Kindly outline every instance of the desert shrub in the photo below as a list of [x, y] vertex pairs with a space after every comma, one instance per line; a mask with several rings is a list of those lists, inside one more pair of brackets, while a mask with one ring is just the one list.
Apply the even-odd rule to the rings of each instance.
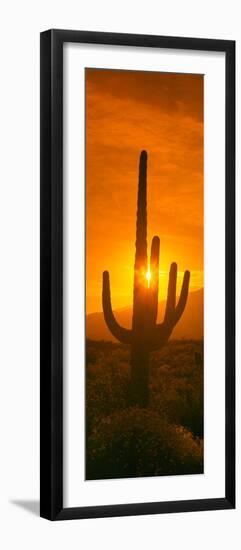
[[99, 356], [95, 363], [88, 365], [86, 378], [87, 382], [86, 387], [86, 415], [87, 419], [86, 426], [87, 434], [91, 431], [92, 427], [97, 423], [99, 419], [110, 414], [115, 411], [124, 409], [127, 405], [127, 391], [129, 376], [129, 367], [127, 363], [116, 357], [116, 351], [103, 356]]
[[148, 409], [131, 408], [120, 411], [101, 419], [94, 427], [87, 441], [87, 479], [99, 479], [129, 477], [203, 473], [203, 453], [202, 442], [181, 426], [171, 425], [155, 411]]
[[195, 435], [199, 437], [203, 437], [203, 363], [202, 342], [196, 342], [185, 343], [181, 342], [170, 342], [159, 354], [155, 354], [152, 359], [152, 368], [150, 376], [150, 395], [151, 397], [150, 406], [159, 412], [160, 415], [166, 417], [172, 423], [183, 425]]
[[[196, 436], [203, 438], [203, 343], [196, 341], [171, 341], [158, 352], [152, 354], [150, 368], [150, 408], [156, 410], [162, 418], [166, 418], [169, 423], [183, 425]], [[89, 433], [93, 426], [103, 417], [108, 415], [117, 410], [123, 410], [127, 405], [127, 392], [129, 376], [129, 365], [130, 355], [128, 347], [110, 342], [101, 342], [87, 341], [86, 352], [86, 376], [87, 432]]]

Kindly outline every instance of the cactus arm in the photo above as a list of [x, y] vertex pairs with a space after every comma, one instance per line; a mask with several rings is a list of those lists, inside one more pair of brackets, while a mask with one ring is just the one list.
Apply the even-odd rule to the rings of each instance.
[[122, 343], [127, 344], [131, 344], [131, 330], [121, 327], [115, 318], [113, 312], [111, 302], [110, 285], [109, 274], [107, 270], [103, 274], [103, 283], [102, 298], [102, 302], [104, 317], [107, 326], [114, 337]]
[[166, 310], [164, 320], [161, 324], [157, 324], [150, 345], [152, 351], [157, 350], [165, 344], [170, 336], [175, 326], [180, 319], [184, 311], [186, 304], [188, 295], [190, 276], [190, 271], [185, 271], [180, 297], [177, 306], [175, 306], [176, 298], [176, 286], [177, 270], [177, 266], [174, 262], [170, 269], [168, 291], [168, 295], [167, 299]]
[[152, 240], [150, 260], [150, 269], [151, 273], [150, 288], [150, 299], [152, 311], [152, 319], [155, 324], [158, 312], [158, 298], [159, 276], [159, 260], [160, 244], [160, 240], [158, 236], [154, 236]]
[[188, 294], [190, 275], [190, 271], [185, 271], [180, 297], [177, 306], [176, 303], [176, 291], [177, 269], [177, 263], [172, 263], [170, 269], [169, 278], [168, 293], [164, 321], [167, 325], [171, 325], [174, 327], [181, 317], [185, 308], [187, 300]]
[[184, 276], [181, 292], [180, 296], [179, 301], [175, 309], [175, 323], [177, 323], [181, 317], [184, 311], [186, 304], [188, 296], [189, 285], [190, 277], [190, 271], [185, 271]]
[[163, 322], [156, 325], [152, 334], [152, 337], [150, 338], [149, 349], [151, 351], [156, 351], [162, 348], [162, 346], [166, 344], [171, 334], [174, 327], [174, 325], [168, 324], [167, 323], [163, 321]]
[[153, 285], [158, 286], [159, 274], [159, 257], [160, 245], [160, 241], [159, 237], [155, 236], [154, 236], [152, 240], [151, 250], [150, 265], [151, 272], [152, 276]]
[[170, 269], [169, 276], [168, 291], [166, 307], [165, 313], [164, 322], [169, 324], [171, 321], [175, 310], [176, 298], [176, 291], [177, 269], [177, 265], [176, 263], [172, 263]]

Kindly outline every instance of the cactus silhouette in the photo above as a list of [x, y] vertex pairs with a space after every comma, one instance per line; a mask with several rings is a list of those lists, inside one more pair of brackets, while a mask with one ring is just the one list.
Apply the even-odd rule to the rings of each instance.
[[102, 299], [104, 318], [107, 325], [114, 337], [122, 343], [131, 345], [131, 369], [128, 404], [143, 407], [148, 406], [149, 392], [148, 384], [149, 372], [149, 358], [150, 352], [160, 349], [168, 340], [175, 326], [183, 314], [187, 300], [190, 275], [190, 271], [185, 271], [182, 287], [178, 303], [176, 304], [177, 263], [172, 263], [170, 268], [167, 300], [163, 323], [157, 324], [158, 304], [159, 264], [159, 258], [160, 240], [158, 236], [154, 236], [152, 240], [150, 259], [150, 279], [147, 278], [148, 268], [147, 244], [147, 151], [142, 151], [140, 157], [137, 211], [134, 274], [132, 329], [122, 328], [116, 320], [112, 310], [110, 288], [109, 271], [103, 271], [103, 284]]

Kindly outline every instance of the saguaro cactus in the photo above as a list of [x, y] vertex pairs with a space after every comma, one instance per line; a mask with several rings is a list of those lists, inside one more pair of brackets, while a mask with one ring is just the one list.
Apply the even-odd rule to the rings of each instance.
[[154, 236], [152, 240], [150, 260], [150, 267], [148, 271], [147, 244], [147, 152], [142, 150], [140, 157], [136, 231], [136, 245], [134, 269], [134, 282], [132, 328], [128, 329], [121, 327], [114, 317], [111, 302], [109, 272], [104, 270], [103, 277], [103, 290], [102, 295], [103, 311], [106, 324], [114, 337], [122, 343], [129, 344], [131, 348], [131, 374], [129, 392], [129, 405], [147, 406], [148, 402], [149, 355], [151, 351], [159, 350], [168, 340], [175, 326], [182, 315], [187, 301], [190, 275], [190, 271], [185, 271], [182, 287], [178, 303], [176, 304], [177, 263], [172, 263], [170, 268], [167, 301], [163, 323], [157, 324], [158, 303], [159, 259], [160, 240], [158, 236]]

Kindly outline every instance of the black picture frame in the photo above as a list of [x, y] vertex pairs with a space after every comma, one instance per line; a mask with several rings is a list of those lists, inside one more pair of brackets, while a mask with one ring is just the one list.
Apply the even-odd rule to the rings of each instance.
[[[40, 34], [41, 58], [40, 62], [41, 82], [40, 94], [41, 102], [41, 251], [41, 320], [40, 324], [41, 348], [40, 401], [41, 410], [40, 433], [40, 516], [52, 520], [59, 520], [147, 514], [172, 513], [194, 511], [230, 509], [235, 507], [235, 41], [222, 40], [92, 32], [64, 30], [49, 30]], [[80, 507], [63, 508], [63, 355], [62, 351], [63, 337], [63, 145], [63, 46], [65, 42], [95, 44], [190, 50], [198, 50], [210, 52], [224, 52], [226, 60], [226, 123], [225, 134], [226, 166], [225, 170], [226, 184], [225, 257], [226, 267], [225, 298], [226, 302], [225, 403], [226, 424], [225, 455], [225, 497], [205, 499]]]

